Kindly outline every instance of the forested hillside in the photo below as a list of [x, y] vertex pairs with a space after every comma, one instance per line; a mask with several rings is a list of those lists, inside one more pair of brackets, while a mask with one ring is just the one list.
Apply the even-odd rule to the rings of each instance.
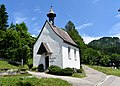
[[[106, 65], [104, 66], [116, 66], [118, 69], [120, 66], [120, 39], [117, 37], [102, 37], [104, 38], [100, 38], [99, 40], [94, 40], [88, 44], [88, 48], [89, 47], [97, 51], [98, 52], [102, 52], [103, 56], [101, 59], [98, 60], [105, 59], [103, 61]], [[101, 65], [103, 65], [102, 63]]]
[[100, 40], [94, 40], [87, 45], [92, 48], [97, 50], [101, 50], [107, 53], [115, 53], [120, 54], [120, 39], [117, 37], [104, 37], [102, 38], [98, 39]]

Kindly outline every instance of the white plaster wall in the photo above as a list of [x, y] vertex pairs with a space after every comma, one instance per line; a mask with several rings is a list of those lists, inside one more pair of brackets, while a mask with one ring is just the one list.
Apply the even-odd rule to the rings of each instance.
[[41, 44], [41, 42], [45, 42], [49, 47], [52, 52], [51, 56], [50, 54], [49, 62], [49, 66], [52, 65], [56, 65], [62, 68], [62, 57], [61, 59], [62, 55], [62, 51], [61, 53], [62, 49], [61, 51], [62, 47], [62, 44], [63, 40], [55, 34], [49, 25], [47, 21], [45, 25], [45, 26], [40, 36], [34, 45], [33, 54], [33, 66], [37, 67], [38, 65], [42, 63], [43, 65], [45, 62], [44, 56], [43, 58], [42, 56], [37, 54], [38, 51]]
[[[62, 54], [63, 58], [62, 56], [63, 60], [63, 68], [66, 68], [67, 67], [80, 69], [80, 60], [79, 49], [73, 46], [69, 45], [65, 43], [64, 43], [62, 47]], [[70, 53], [70, 59], [68, 56], [68, 47], [70, 47], [71, 48]], [[76, 49], [76, 59], [75, 61], [74, 53], [74, 49]]]

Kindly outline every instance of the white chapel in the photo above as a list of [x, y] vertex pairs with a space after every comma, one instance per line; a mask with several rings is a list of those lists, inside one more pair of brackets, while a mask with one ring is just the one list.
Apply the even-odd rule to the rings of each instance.
[[39, 34], [33, 48], [33, 65], [34, 67], [38, 67], [38, 65], [42, 64], [44, 65], [44, 69], [47, 69], [49, 66], [54, 65], [58, 66], [62, 68], [66, 68], [67, 67], [80, 69], [80, 56], [79, 49], [78, 45], [74, 42], [67, 32], [58, 27], [54, 25], [54, 19], [56, 16], [56, 15], [53, 10], [51, 5], [51, 7], [49, 13], [48, 12], [47, 16], [49, 19], [48, 21], [47, 19], [43, 26], [40, 33]]

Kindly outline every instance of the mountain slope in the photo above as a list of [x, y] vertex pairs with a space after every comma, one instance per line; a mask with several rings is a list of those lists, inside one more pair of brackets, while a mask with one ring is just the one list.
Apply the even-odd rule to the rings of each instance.
[[99, 40], [94, 40], [88, 44], [88, 46], [94, 49], [100, 50], [111, 53], [115, 53], [120, 54], [120, 39], [117, 37], [102, 37], [104, 38], [100, 38]]

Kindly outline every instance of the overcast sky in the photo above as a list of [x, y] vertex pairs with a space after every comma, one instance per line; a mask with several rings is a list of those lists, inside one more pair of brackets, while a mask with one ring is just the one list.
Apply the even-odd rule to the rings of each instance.
[[14, 24], [24, 22], [27, 24], [29, 31], [32, 35], [38, 35], [43, 25], [47, 18], [46, 15], [49, 12], [51, 4], [53, 6], [53, 10], [54, 10], [57, 16], [55, 20], [55, 25], [59, 27], [64, 28], [64, 27], [69, 20], [70, 20], [75, 24], [76, 28], [79, 32], [80, 36], [81, 35], [85, 42], [86, 43], [90, 42], [91, 40], [98, 39], [101, 37], [106, 36], [115, 36], [120, 37], [120, 12], [116, 11], [120, 8], [120, 0], [0, 0], [0, 4], [5, 4], [9, 15], [9, 25], [12, 21]]

